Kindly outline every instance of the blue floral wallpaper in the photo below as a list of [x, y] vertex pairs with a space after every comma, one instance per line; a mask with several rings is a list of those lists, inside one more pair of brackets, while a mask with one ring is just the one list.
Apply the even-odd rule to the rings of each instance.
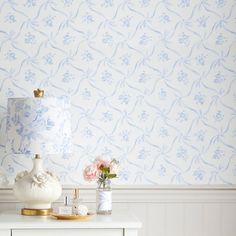
[[71, 96], [72, 128], [74, 146], [72, 155], [44, 157], [44, 166], [56, 171], [64, 184], [85, 184], [82, 175], [82, 169], [98, 155], [112, 156], [120, 160], [120, 177], [115, 182], [121, 184], [141, 184], [145, 185], [166, 184], [196, 185], [207, 184], [236, 184], [236, 0], [229, 0], [75, 0], [0, 0], [0, 167], [12, 179], [18, 171], [31, 167], [30, 156], [13, 155], [5, 151], [6, 106], [8, 97], [30, 97], [34, 88], [44, 88], [48, 96]]

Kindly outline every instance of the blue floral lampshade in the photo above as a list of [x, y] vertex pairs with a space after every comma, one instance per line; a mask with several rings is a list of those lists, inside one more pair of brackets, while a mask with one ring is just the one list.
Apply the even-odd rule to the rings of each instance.
[[7, 144], [6, 148], [11, 152], [17, 154], [56, 154], [71, 153], [71, 128], [70, 104], [68, 98], [8, 98], [8, 105], [7, 128]]

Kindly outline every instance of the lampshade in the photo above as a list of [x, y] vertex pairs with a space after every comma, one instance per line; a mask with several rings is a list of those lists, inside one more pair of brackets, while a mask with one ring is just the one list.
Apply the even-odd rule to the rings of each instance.
[[[24, 203], [25, 207], [21, 211], [23, 215], [48, 215], [52, 212], [51, 203], [58, 199], [60, 197], [62, 188], [58, 178], [55, 173], [48, 171], [44, 171], [42, 164], [43, 160], [40, 156], [46, 154], [62, 154], [71, 152], [71, 138], [70, 115], [70, 106], [68, 98], [45, 98], [42, 96], [39, 97], [31, 98], [8, 98], [7, 135], [7, 140], [6, 149], [10, 152], [16, 154], [34, 154], [33, 167], [31, 171], [23, 171], [17, 174], [13, 188], [13, 192], [17, 199]], [[39, 93], [43, 95], [43, 90], [39, 89], [33, 92]]]
[[56, 154], [71, 153], [71, 138], [70, 115], [69, 107], [70, 107], [68, 98], [57, 98], [51, 97], [49, 98], [9, 98], [8, 101], [7, 135], [7, 143], [6, 147], [8, 151], [17, 154], [33, 154], [37, 153], [42, 154]]

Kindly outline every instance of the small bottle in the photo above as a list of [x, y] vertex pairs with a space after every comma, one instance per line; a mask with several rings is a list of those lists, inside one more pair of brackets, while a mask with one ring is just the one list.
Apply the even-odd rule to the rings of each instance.
[[78, 215], [78, 207], [81, 203], [81, 199], [79, 197], [79, 189], [77, 188], [78, 189], [74, 189], [72, 204], [72, 211], [73, 215]]
[[58, 210], [59, 211], [58, 213], [62, 215], [72, 215], [72, 206], [69, 205], [69, 197], [67, 196], [65, 196], [64, 202], [64, 206], [60, 206]]

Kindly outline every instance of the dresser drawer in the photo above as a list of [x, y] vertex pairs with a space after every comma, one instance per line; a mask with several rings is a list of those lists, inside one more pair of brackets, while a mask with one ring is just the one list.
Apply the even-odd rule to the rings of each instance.
[[2, 229], [4, 230], [0, 230], [0, 236], [11, 236], [11, 231], [6, 229], [7, 230]]
[[123, 229], [20, 229], [18, 230], [12, 230], [12, 236], [123, 236]]

